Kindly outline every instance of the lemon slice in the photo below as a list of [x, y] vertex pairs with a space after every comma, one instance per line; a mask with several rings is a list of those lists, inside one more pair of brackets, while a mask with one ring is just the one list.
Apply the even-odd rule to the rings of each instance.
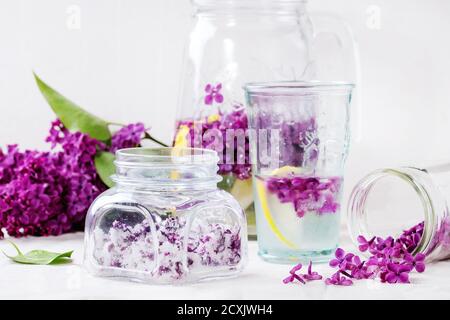
[[184, 147], [188, 147], [188, 140], [187, 138], [190, 132], [190, 128], [186, 125], [180, 125], [177, 132], [174, 143], [174, 147], [178, 147], [180, 148]]
[[217, 121], [221, 119], [221, 116], [218, 114], [215, 114], [208, 116], [207, 120], [209, 124], [210, 123]]
[[253, 200], [252, 179], [248, 179], [244, 180], [236, 179], [234, 182], [230, 192], [236, 199], [244, 210], [245, 210], [252, 204]]
[[302, 168], [289, 166], [283, 166], [272, 171], [270, 175], [273, 176], [286, 176], [290, 174], [296, 174], [294, 175], [300, 174], [303, 172]]
[[264, 181], [259, 181], [255, 179], [256, 184], [256, 188], [260, 203], [262, 211], [267, 222], [270, 228], [277, 238], [284, 244], [292, 249], [298, 249], [296, 245], [287, 239], [281, 232], [278, 228], [270, 211], [270, 210], [265, 189]]
[[[190, 132], [190, 128], [186, 125], [180, 125], [174, 141], [174, 144], [171, 153], [172, 157], [176, 157], [181, 155], [180, 149], [188, 147], [189, 143], [188, 142], [188, 136]], [[180, 178], [180, 174], [177, 170], [173, 170], [170, 174], [170, 178], [173, 180], [176, 180]]]

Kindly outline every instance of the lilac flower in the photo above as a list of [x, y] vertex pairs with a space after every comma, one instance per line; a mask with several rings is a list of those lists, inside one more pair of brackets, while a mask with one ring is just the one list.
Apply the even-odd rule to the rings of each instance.
[[387, 264], [387, 269], [381, 276], [381, 281], [383, 282], [387, 282], [392, 284], [395, 283], [409, 283], [409, 274], [412, 269], [411, 266], [404, 264], [400, 264], [391, 262]]
[[349, 286], [353, 284], [353, 281], [344, 276], [341, 276], [341, 271], [338, 271], [332, 275], [331, 278], [327, 278], [324, 282], [328, 285], [330, 285]]
[[204, 103], [207, 105], [212, 105], [214, 101], [215, 102], [220, 104], [221, 103], [222, 103], [224, 99], [222, 94], [220, 92], [222, 88], [222, 85], [223, 84], [219, 83], [215, 86], [211, 85], [212, 84], [207, 84], [205, 88], [205, 92], [207, 93], [204, 99]]
[[[238, 179], [245, 180], [251, 178], [251, 167], [249, 149], [249, 137], [246, 132], [248, 128], [248, 120], [242, 105], [235, 105], [231, 113], [219, 113], [220, 118], [210, 121], [207, 118], [196, 121], [192, 120], [186, 120], [178, 122], [177, 127], [179, 129], [185, 127], [189, 128], [189, 132], [186, 137], [188, 142], [188, 147], [198, 147], [210, 149], [217, 151], [220, 158], [219, 165], [219, 174], [224, 175], [232, 175]], [[236, 142], [233, 147], [232, 158], [227, 153], [227, 148], [231, 148], [227, 139], [227, 131], [231, 129], [236, 130], [242, 130], [245, 134], [243, 146], [239, 146]], [[216, 140], [216, 136], [220, 137], [222, 142], [218, 144]]]
[[421, 273], [425, 271], [425, 265], [424, 261], [426, 257], [424, 254], [420, 253], [419, 253], [414, 256], [413, 256], [410, 254], [406, 254], [404, 258], [405, 262], [412, 268], [416, 270], [417, 272]]
[[355, 254], [349, 253], [346, 254], [344, 250], [341, 248], [337, 248], [335, 252], [335, 259], [330, 260], [329, 265], [332, 267], [336, 267], [338, 266], [340, 270], [346, 270], [348, 266], [351, 262]]
[[316, 272], [312, 271], [312, 261], [310, 261], [308, 268], [308, 273], [303, 275], [303, 278], [309, 281], [320, 280], [322, 279], [322, 276], [317, 273], [319, 272]]
[[295, 281], [293, 280], [297, 280], [300, 282], [304, 284], [306, 283], [302, 276], [295, 273], [300, 270], [301, 270], [302, 266], [302, 264], [300, 263], [296, 265], [289, 271], [290, 275], [284, 279], [283, 278], [283, 283], [287, 284], [288, 283]]
[[312, 261], [310, 261], [308, 268], [308, 270], [306, 274], [298, 274], [296, 273], [302, 269], [302, 264], [300, 263], [295, 266], [291, 269], [289, 273], [290, 273], [284, 280], [283, 278], [283, 283], [287, 284], [296, 280], [306, 285], [306, 281], [322, 280], [322, 276], [317, 273], [319, 272], [316, 272], [312, 271]]
[[298, 271], [302, 269], [302, 264], [300, 263], [296, 265], [290, 270], [289, 274], [290, 272], [290, 274], [294, 274]]
[[[379, 278], [381, 282], [394, 283], [409, 283], [409, 273], [414, 270], [420, 273], [425, 271], [425, 254], [419, 253], [414, 256], [410, 253], [415, 250], [420, 242], [424, 229], [424, 223], [422, 222], [407, 230], [406, 230], [396, 239], [390, 236], [384, 239], [380, 237], [374, 237], [369, 241], [363, 236], [358, 237], [359, 248], [361, 252], [369, 251], [371, 255], [368, 260], [364, 261], [358, 256], [351, 253], [346, 254], [344, 250], [340, 248], [336, 249], [335, 258], [330, 260], [329, 265], [332, 267], [337, 267], [340, 269], [329, 278], [325, 280], [325, 284], [344, 285], [351, 285], [353, 280], [370, 279]], [[308, 274], [300, 275], [302, 279], [308, 280], [309, 270]], [[278, 180], [279, 183], [286, 183], [282, 180]]]
[[271, 177], [266, 180], [266, 186], [268, 191], [273, 194], [276, 194], [281, 203], [286, 203], [291, 202], [294, 206], [297, 216], [301, 218], [309, 211], [314, 212], [319, 215], [335, 213], [339, 207], [338, 198], [341, 182], [341, 178], [336, 177], [328, 178], [304, 177], [296, 176], [292, 174], [283, 177], [275, 176]]
[[359, 247], [358, 247], [361, 252], [364, 252], [368, 250], [368, 249], [373, 247], [374, 242], [376, 238], [377, 237], [373, 237], [371, 240], [367, 241], [364, 236], [361, 235], [357, 237], [358, 244], [359, 243], [360, 243]]
[[10, 145], [5, 152], [0, 149], [0, 238], [4, 237], [3, 228], [9, 236], [18, 237], [31, 235], [38, 236], [58, 235], [64, 233], [83, 229], [84, 219], [90, 205], [97, 196], [107, 188], [100, 179], [96, 171], [94, 159], [99, 150], [111, 151], [121, 147], [134, 146], [139, 143], [143, 130], [143, 124], [126, 126], [113, 136], [111, 150], [105, 144], [79, 132], [69, 132], [59, 119], [52, 123], [46, 142], [51, 143], [52, 152], [43, 152], [30, 150], [20, 151], [16, 145]]
[[305, 280], [301, 276], [294, 273], [295, 274], [290, 274], [289, 276], [284, 279], [283, 278], [283, 283], [285, 284], [295, 281], [293, 280], [297, 280], [303, 284], [306, 284]]
[[113, 134], [111, 142], [111, 146], [110, 151], [113, 152], [123, 148], [128, 148], [137, 147], [140, 143], [146, 130], [146, 129], [143, 123], [137, 123], [131, 124], [123, 127], [115, 133]]

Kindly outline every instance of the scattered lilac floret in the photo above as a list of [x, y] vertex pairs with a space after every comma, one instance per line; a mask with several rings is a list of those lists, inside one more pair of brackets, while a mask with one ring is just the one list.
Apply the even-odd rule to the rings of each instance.
[[283, 278], [283, 283], [288, 284], [286, 283], [294, 282], [294, 280], [297, 280], [303, 284], [306, 284], [307, 280], [308, 281], [322, 280], [322, 276], [317, 273], [319, 272], [316, 272], [312, 271], [312, 261], [310, 261], [308, 268], [308, 270], [306, 274], [298, 274], [296, 273], [302, 269], [302, 264], [299, 263], [290, 270], [290, 275], [284, 279]]
[[308, 273], [303, 275], [303, 278], [309, 281], [321, 280], [323, 277], [317, 272], [312, 271], [312, 261], [310, 261], [308, 268]]
[[424, 261], [426, 257], [424, 254], [420, 253], [414, 256], [410, 254], [406, 254], [404, 259], [406, 263], [407, 264], [408, 264], [414, 269], [418, 272], [421, 273], [425, 271], [425, 265]]
[[357, 241], [360, 243], [359, 247], [358, 247], [361, 252], [364, 252], [368, 250], [368, 249], [373, 247], [373, 244], [376, 238], [377, 237], [373, 237], [371, 240], [367, 241], [364, 236], [361, 235], [357, 237]]
[[392, 284], [395, 283], [410, 283], [409, 280], [409, 273], [410, 273], [412, 269], [410, 265], [390, 262], [387, 266], [386, 270], [381, 273], [380, 278], [382, 282], [387, 282]]
[[339, 269], [347, 269], [348, 264], [351, 263], [352, 260], [355, 254], [349, 253], [346, 254], [344, 250], [340, 248], [337, 248], [335, 252], [335, 259], [330, 260], [329, 265], [332, 267], [339, 267]]
[[341, 271], [337, 271], [337, 272], [333, 274], [329, 279], [328, 277], [325, 281], [325, 284], [330, 285], [348, 286], [353, 285], [353, 281], [346, 277], [342, 275], [341, 276]]
[[[379, 278], [381, 282], [390, 284], [401, 283], [410, 283], [409, 274], [414, 270], [420, 273], [425, 271], [425, 262], [426, 256], [421, 253], [414, 255], [412, 253], [420, 242], [424, 229], [424, 223], [422, 222], [403, 232], [399, 238], [388, 237], [384, 239], [380, 237], [374, 237], [369, 240], [362, 236], [357, 237], [359, 245], [359, 250], [362, 252], [370, 251], [371, 255], [368, 259], [363, 261], [360, 257], [352, 253], [347, 253], [341, 248], [337, 248], [335, 252], [335, 258], [329, 261], [329, 266], [339, 269], [330, 277], [325, 280], [326, 285], [343, 285], [348, 286], [353, 284], [352, 280], [371, 279]], [[301, 278], [306, 279], [307, 275], [305, 275]]]

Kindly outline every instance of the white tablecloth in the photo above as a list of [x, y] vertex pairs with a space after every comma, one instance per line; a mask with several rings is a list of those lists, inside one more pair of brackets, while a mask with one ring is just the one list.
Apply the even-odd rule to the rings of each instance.
[[[243, 273], [237, 278], [179, 286], [159, 286], [93, 277], [82, 268], [83, 233], [78, 233], [55, 237], [18, 239], [14, 240], [24, 252], [34, 249], [42, 249], [57, 251], [75, 250], [72, 264], [47, 266], [15, 264], [4, 256], [0, 256], [0, 299], [437, 299], [450, 299], [450, 261], [439, 262], [428, 266], [426, 272], [421, 274], [412, 273], [411, 284], [390, 285], [371, 280], [356, 281], [352, 287], [327, 286], [321, 281], [312, 282], [306, 285], [294, 284], [284, 285], [280, 280], [288, 274], [289, 266], [272, 264], [264, 262], [257, 256], [257, 243], [249, 242], [249, 264]], [[321, 274], [328, 275], [333, 271], [325, 264], [315, 266]], [[5, 241], [0, 241], [0, 248], [12, 254], [14, 249]], [[354, 249], [348, 239], [343, 239], [342, 244], [343, 249]]]

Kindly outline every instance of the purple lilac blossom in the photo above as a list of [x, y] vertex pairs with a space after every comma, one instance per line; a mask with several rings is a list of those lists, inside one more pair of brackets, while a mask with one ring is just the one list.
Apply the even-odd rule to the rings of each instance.
[[215, 102], [219, 104], [223, 102], [224, 99], [222, 94], [220, 92], [222, 88], [222, 84], [218, 83], [216, 86], [209, 84], [208, 83], [205, 87], [205, 92], [206, 94], [204, 99], [204, 103], [207, 105], [212, 105], [214, 101]]
[[[170, 217], [158, 222], [157, 227], [157, 237], [158, 243], [154, 244], [154, 238], [148, 220], [144, 220], [134, 226], [127, 225], [115, 220], [108, 232], [104, 232], [101, 228], [97, 227], [94, 232], [95, 238], [94, 257], [101, 266], [109, 266], [138, 271], [150, 272], [154, 278], [172, 281], [183, 279], [189, 271], [201, 267], [234, 267], [241, 261], [241, 243], [239, 227], [225, 225], [216, 223], [194, 224], [187, 239], [185, 237], [186, 220], [181, 217]], [[187, 262], [185, 258], [185, 241], [187, 241]], [[154, 247], [158, 251], [155, 254]]]
[[[260, 133], [267, 133], [267, 140], [270, 141], [271, 139], [272, 130], [277, 130], [280, 142], [279, 151], [279, 163], [280, 167], [285, 166], [293, 166], [307, 168], [314, 168], [319, 156], [319, 147], [320, 141], [318, 137], [318, 126], [315, 117], [309, 114], [306, 118], [288, 119], [281, 114], [268, 111], [268, 112], [261, 111], [255, 115], [254, 126], [258, 133], [260, 129], [268, 130]], [[285, 118], [281, 122], [280, 118]], [[270, 154], [270, 144], [268, 152]]]
[[[108, 150], [108, 146], [80, 132], [69, 132], [60, 121], [56, 120], [52, 124], [46, 141], [50, 143], [53, 150], [49, 152], [26, 150], [21, 152], [16, 145], [9, 145], [5, 153], [0, 148], [0, 238], [4, 238], [4, 230], [11, 237], [57, 235], [64, 233], [83, 229], [85, 215], [92, 201], [107, 188], [97, 174], [94, 161], [95, 156], [98, 150]], [[113, 135], [114, 147], [119, 148], [123, 147], [131, 141], [137, 142], [134, 131], [126, 131], [131, 135], [127, 137], [124, 131]]]
[[143, 123], [137, 123], [133, 124], [130, 124], [123, 127], [114, 134], [111, 141], [111, 145], [110, 152], [114, 152], [120, 149], [125, 148], [130, 148], [138, 146], [140, 143], [146, 130], [146, 129]]
[[[249, 152], [248, 121], [242, 105], [235, 105], [231, 113], [219, 113], [220, 118], [210, 121], [207, 118], [198, 120], [190, 120], [180, 121], [176, 124], [178, 129], [182, 126], [189, 127], [188, 140], [190, 147], [200, 147], [214, 150], [218, 152], [220, 157], [218, 173], [222, 175], [231, 174], [235, 177], [241, 180], [245, 180], [251, 178], [251, 168]], [[245, 135], [245, 143], [241, 146], [238, 142], [234, 143], [233, 154], [233, 158], [229, 158], [226, 151], [227, 147], [232, 148], [228, 145], [227, 138], [227, 130], [233, 130], [237, 134], [240, 129]], [[220, 137], [222, 141], [216, 141], [216, 137]]]
[[308, 273], [304, 274], [296, 273], [302, 269], [302, 264], [300, 263], [295, 266], [290, 270], [289, 275], [284, 280], [283, 278], [283, 283], [287, 284], [288, 283], [293, 282], [297, 280], [303, 284], [306, 284], [307, 281], [311, 281], [320, 280], [322, 279], [322, 277], [318, 272], [312, 271], [312, 261], [310, 261], [307, 272]]
[[346, 277], [342, 275], [341, 276], [341, 271], [337, 271], [339, 272], [334, 273], [331, 277], [326, 279], [325, 282], [328, 285], [349, 286], [353, 284], [353, 281]]
[[303, 177], [292, 175], [285, 177], [269, 177], [266, 181], [266, 186], [269, 193], [276, 194], [281, 203], [292, 203], [298, 217], [301, 218], [308, 212], [314, 212], [319, 215], [336, 213], [339, 208], [339, 204], [338, 200], [340, 192], [341, 184], [342, 179], [337, 177], [329, 178]]
[[[426, 256], [422, 253], [412, 254], [419, 244], [423, 234], [424, 228], [424, 222], [422, 222], [405, 231], [396, 239], [390, 236], [384, 239], [380, 237], [374, 237], [368, 240], [363, 236], [358, 236], [359, 250], [362, 252], [370, 251], [371, 255], [367, 260], [363, 261], [359, 256], [352, 253], [347, 253], [341, 248], [337, 248], [335, 252], [335, 257], [329, 263], [330, 266], [338, 269], [331, 277], [325, 280], [326, 285], [353, 285], [353, 280], [370, 279], [378, 279], [382, 282], [391, 284], [398, 283], [410, 283], [409, 274], [414, 270], [420, 273], [425, 271], [425, 260]], [[288, 277], [282, 281], [286, 283], [294, 281], [293, 277]]]

